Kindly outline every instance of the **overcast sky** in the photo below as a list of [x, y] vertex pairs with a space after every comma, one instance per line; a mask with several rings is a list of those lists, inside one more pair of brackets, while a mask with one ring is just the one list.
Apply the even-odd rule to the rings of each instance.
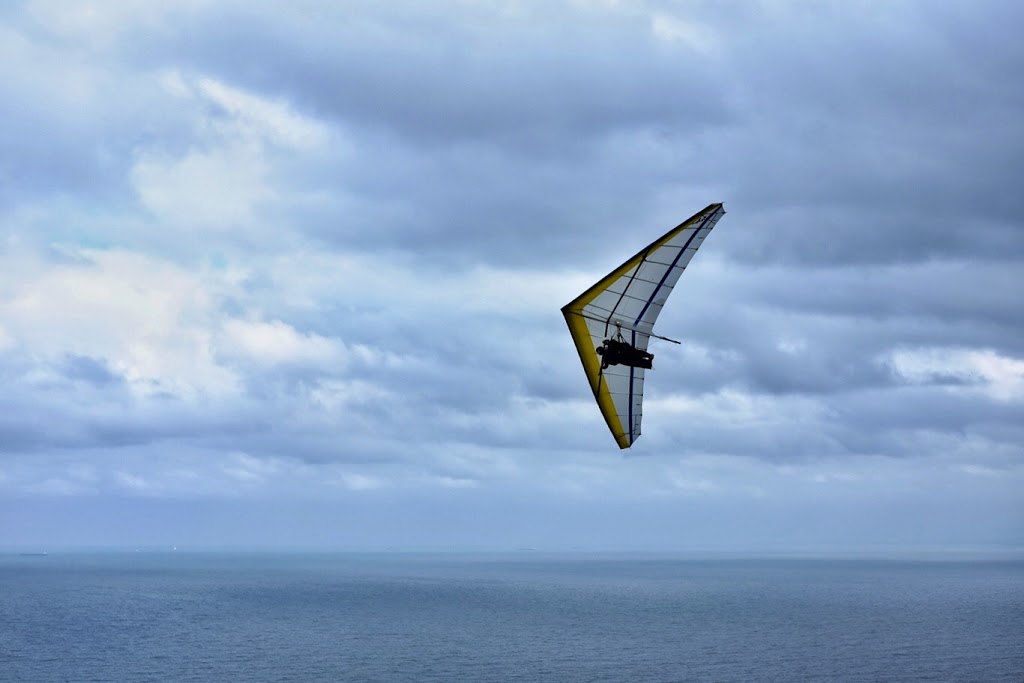
[[[942, 3], [925, 0], [620, 2], [605, 0], [494, 2], [37, 1], [3, 3], [0, 22], [0, 545], [314, 545], [334, 547], [657, 548], [936, 547], [1024, 544], [1024, 45], [1024, 6], [1016, 0]], [[621, 452], [603, 423], [559, 308], [636, 251], [697, 210], [720, 200], [728, 211], [684, 273], [657, 329], [684, 344], [653, 343], [642, 439]]]

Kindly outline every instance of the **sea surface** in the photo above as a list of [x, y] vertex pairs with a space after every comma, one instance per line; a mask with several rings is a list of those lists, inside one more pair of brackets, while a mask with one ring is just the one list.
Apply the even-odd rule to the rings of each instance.
[[367, 681], [679, 682], [688, 681], [963, 681], [1024, 683], [1024, 562], [1020, 560], [749, 559], [579, 553], [323, 553], [107, 552], [52, 553], [43, 557], [0, 553], [0, 681]]

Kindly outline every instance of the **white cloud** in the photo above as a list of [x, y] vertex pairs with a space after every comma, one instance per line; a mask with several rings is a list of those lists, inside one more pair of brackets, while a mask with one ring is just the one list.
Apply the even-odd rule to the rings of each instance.
[[28, 10], [42, 26], [57, 34], [88, 39], [93, 44], [105, 45], [123, 33], [138, 28], [155, 26], [166, 20], [170, 14], [197, 9], [209, 4], [209, 0], [182, 0], [166, 5], [145, 0], [120, 0], [113, 2], [90, 0], [29, 0]]
[[327, 142], [329, 135], [327, 127], [317, 121], [295, 113], [287, 103], [262, 97], [228, 85], [211, 78], [200, 78], [197, 86], [201, 93], [232, 116], [233, 133], [249, 139], [261, 139], [281, 146], [298, 149], [312, 149]]
[[229, 477], [244, 485], [251, 486], [262, 486], [275, 477], [287, 473], [290, 468], [281, 458], [272, 457], [258, 458], [245, 453], [236, 453], [227, 455], [221, 467], [222, 471]]
[[103, 486], [100, 468], [78, 462], [65, 462], [55, 463], [55, 466], [40, 469], [25, 465], [16, 461], [11, 473], [5, 477], [0, 476], [0, 485], [37, 494], [52, 496], [77, 496], [101, 493]]
[[709, 479], [689, 476], [684, 475], [678, 472], [670, 472], [668, 479], [674, 487], [682, 491], [693, 492], [706, 492], [714, 490], [716, 487], [715, 483]]
[[194, 89], [190, 85], [178, 69], [165, 69], [158, 72], [157, 78], [162, 88], [168, 93], [180, 99], [189, 99], [195, 97]]
[[16, 342], [11, 334], [0, 324], [0, 353], [14, 347]]
[[249, 232], [260, 223], [256, 218], [258, 207], [279, 198], [271, 180], [276, 166], [275, 152], [281, 149], [318, 156], [331, 138], [330, 129], [319, 121], [296, 113], [288, 103], [259, 96], [209, 77], [191, 78], [174, 69], [164, 69], [155, 74], [160, 87], [175, 99], [171, 104], [190, 114], [194, 128], [187, 152], [176, 153], [139, 146], [129, 177], [142, 205], [164, 225], [175, 228], [201, 228], [217, 230], [242, 230]]
[[435, 485], [447, 489], [471, 489], [479, 487], [479, 482], [473, 479], [447, 476], [435, 476], [423, 478], [424, 483], [431, 485]]
[[117, 485], [134, 493], [151, 493], [153, 488], [152, 484], [143, 477], [125, 472], [115, 472], [114, 477]]
[[336, 474], [333, 478], [334, 483], [343, 488], [354, 491], [373, 491], [378, 490], [387, 486], [387, 482], [380, 477], [357, 473], [341, 472]]
[[122, 375], [141, 394], [168, 392], [181, 395], [208, 394], [219, 395], [236, 392], [237, 376], [214, 359], [213, 333], [218, 313], [215, 291], [221, 283], [155, 258], [128, 251], [83, 249], [75, 250], [82, 262], [58, 265], [36, 262], [34, 269], [21, 263], [22, 278], [5, 284], [6, 296], [0, 300], [0, 310], [11, 336], [32, 353], [55, 360], [71, 355], [102, 359], [114, 371]]
[[708, 55], [714, 52], [716, 43], [718, 39], [712, 28], [690, 19], [686, 19], [663, 13], [655, 13], [651, 19], [651, 30], [657, 38], [664, 41], [681, 43], [693, 50], [704, 55]]
[[798, 355], [807, 351], [808, 345], [807, 341], [804, 339], [790, 338], [781, 338], [776, 343], [776, 347], [781, 351], [789, 355]]
[[1000, 472], [994, 468], [976, 464], [964, 464], [960, 465], [957, 465], [952, 468], [956, 471], [962, 472], [973, 476], [986, 477], [996, 477], [1000, 476]]
[[709, 422], [721, 426], [740, 426], [750, 429], [764, 429], [776, 425], [788, 425], [795, 421], [806, 421], [819, 419], [828, 414], [828, 408], [815, 399], [797, 396], [783, 397], [763, 396], [746, 393], [733, 389], [724, 389], [713, 394], [692, 397], [676, 394], [655, 395], [649, 399], [645, 395], [645, 409], [662, 413], [664, 418], [676, 421], [684, 419], [690, 422]]
[[391, 390], [374, 382], [363, 380], [322, 379], [310, 393], [310, 401], [330, 413], [335, 413], [351, 406], [372, 403], [383, 403], [397, 399], [395, 393]]
[[[1024, 397], [1024, 361], [1001, 355], [990, 349], [936, 348], [909, 349], [892, 352], [889, 358], [892, 367], [907, 380], [917, 383], [926, 383], [939, 378], [950, 377], [976, 385], [981, 385], [983, 391], [993, 398], [1002, 401], [1011, 401]], [[952, 386], [949, 391], [961, 391], [972, 390]]]
[[74, 481], [57, 477], [52, 477], [28, 486], [26, 490], [31, 493], [49, 496], [74, 496], [86, 494], [95, 493], [96, 491], [93, 487], [86, 485], [81, 482]]
[[205, 151], [193, 150], [181, 157], [168, 157], [160, 154], [144, 152], [139, 155], [131, 171], [131, 180], [142, 204], [166, 226], [175, 229], [198, 227], [220, 230], [238, 230], [252, 221], [259, 203], [271, 199], [274, 194], [268, 182], [268, 166], [260, 149], [249, 145], [236, 144], [218, 147]]
[[335, 360], [340, 356], [342, 349], [335, 341], [313, 333], [300, 333], [291, 326], [278, 320], [267, 322], [254, 322], [232, 319], [225, 322], [223, 327], [226, 337], [224, 350], [229, 351], [233, 348], [259, 361], [271, 363], [324, 363]]

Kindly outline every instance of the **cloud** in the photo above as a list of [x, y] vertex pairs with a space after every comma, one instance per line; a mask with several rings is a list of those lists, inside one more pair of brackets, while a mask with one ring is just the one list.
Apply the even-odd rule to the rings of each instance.
[[[746, 515], [798, 520], [824, 509], [839, 520], [873, 505], [899, 515], [961, 503], [980, 538], [996, 509], [1019, 512], [1024, 410], [1019, 282], [1024, 265], [1021, 110], [1020, 7], [995, 0], [966, 7], [901, 4], [522, 2], [358, 5], [299, 2], [285, 9], [260, 3], [199, 0], [177, 4], [27, 2], [0, 9], [0, 303], [0, 488], [7, 497], [131, 506], [127, 501], [336, 501], [352, 517], [370, 510], [414, 513], [424, 538], [474, 518], [511, 538], [521, 517], [537, 535], [595, 537], [597, 518], [628, 540], [642, 521], [729, 517], [706, 533], [739, 534]], [[722, 200], [728, 212], [688, 269], [657, 325], [683, 345], [654, 344], [641, 441], [623, 458], [606, 433], [558, 308], [661, 233], [710, 202]]]
[[939, 349], [920, 348], [909, 351], [898, 351], [893, 354], [891, 361], [896, 371], [914, 383], [950, 383], [953, 391], [968, 390], [977, 387], [985, 394], [997, 400], [1009, 402], [1024, 397], [1024, 361], [999, 355], [991, 350]]
[[217, 307], [202, 277], [152, 257], [124, 251], [83, 249], [76, 252], [83, 261], [73, 264], [52, 265], [39, 261], [19, 280], [5, 287], [5, 301], [0, 308], [20, 348], [48, 359], [59, 359], [67, 355], [92, 358], [126, 380], [133, 389], [144, 394], [167, 392], [172, 394], [229, 393], [235, 390], [237, 379], [214, 359], [208, 324]]
[[217, 229], [234, 229], [251, 219], [260, 200], [270, 192], [265, 176], [264, 162], [257, 151], [243, 148], [236, 148], [205, 153], [191, 152], [180, 159], [162, 159], [149, 155], [139, 157], [132, 172], [133, 185], [144, 207], [153, 212], [161, 221], [184, 226], [195, 225]]
[[[294, 112], [287, 103], [258, 96], [207, 77], [195, 78], [193, 83], [176, 70], [161, 73], [161, 82], [168, 93], [195, 108], [193, 142], [185, 153], [139, 147], [130, 174], [132, 185], [142, 204], [161, 224], [227, 231], [253, 224], [259, 211], [279, 199], [271, 169], [275, 167], [275, 155], [293, 152], [317, 152], [331, 137], [323, 124]], [[211, 105], [216, 109], [213, 113], [201, 111]]]
[[131, 0], [113, 5], [96, 2], [74, 2], [67, 0], [32, 0], [25, 4], [28, 15], [42, 27], [61, 37], [75, 38], [85, 36], [102, 45], [108, 44], [133, 29], [154, 27], [183, 11], [201, 8], [209, 3], [202, 0], [188, 0], [177, 4], [175, 8], [161, 7], [137, 0]]
[[701, 24], [687, 18], [677, 17], [667, 13], [654, 13], [651, 19], [651, 30], [656, 37], [664, 41], [681, 43], [698, 53], [706, 55], [715, 53], [717, 45], [721, 42], [721, 36], [716, 34], [709, 26]]
[[292, 327], [280, 321], [264, 322], [249, 322], [237, 320], [229, 320], [224, 323], [224, 331], [231, 345], [237, 348], [243, 353], [259, 361], [274, 363], [287, 362], [304, 362], [325, 363], [337, 357], [340, 350], [330, 340], [315, 334], [300, 334]]
[[327, 142], [330, 136], [327, 127], [318, 122], [296, 114], [286, 102], [268, 100], [209, 78], [201, 78], [197, 85], [200, 92], [232, 116], [235, 133], [248, 138], [261, 138], [274, 144], [288, 148], [303, 149], [314, 148]]

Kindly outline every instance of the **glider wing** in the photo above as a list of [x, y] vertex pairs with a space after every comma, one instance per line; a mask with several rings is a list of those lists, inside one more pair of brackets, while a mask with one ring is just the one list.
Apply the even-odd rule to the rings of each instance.
[[644, 378], [644, 368], [616, 365], [601, 369], [601, 359], [596, 350], [604, 341], [618, 334], [637, 349], [646, 351], [657, 318], [680, 276], [707, 235], [725, 212], [722, 203], [710, 205], [657, 239], [562, 308], [592, 390], [602, 413], [620, 448], [629, 448], [640, 435]]

